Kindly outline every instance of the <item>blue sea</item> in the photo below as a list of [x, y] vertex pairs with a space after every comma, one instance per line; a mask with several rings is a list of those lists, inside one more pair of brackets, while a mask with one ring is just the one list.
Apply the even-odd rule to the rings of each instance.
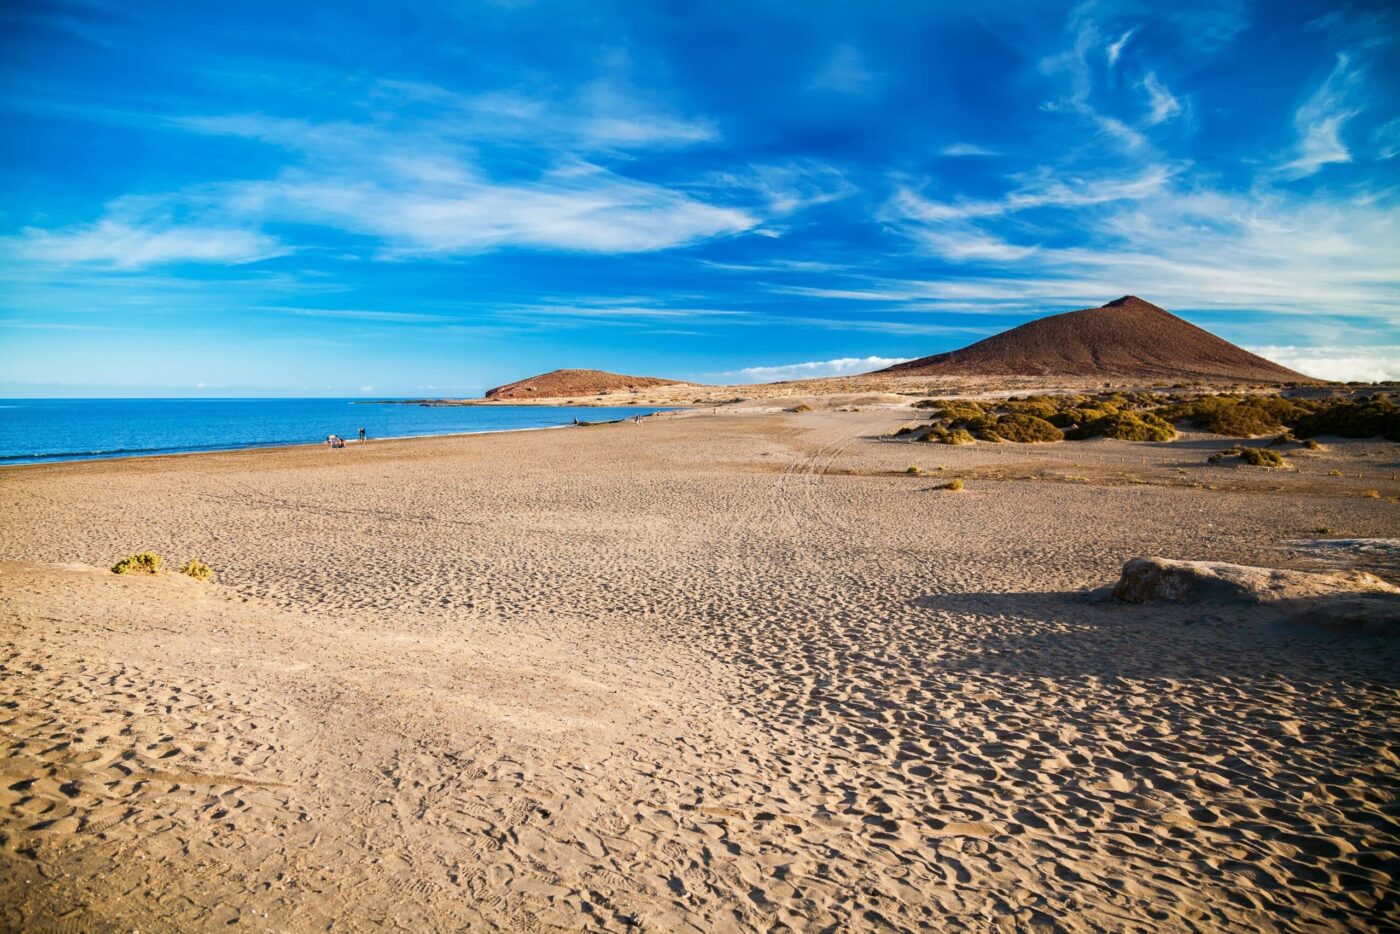
[[409, 404], [366, 404], [363, 400], [321, 399], [104, 399], [0, 400], [0, 465], [210, 451], [323, 442], [330, 433], [352, 441], [363, 426], [369, 439], [486, 432], [570, 425], [576, 418], [594, 423], [666, 410], [654, 407], [440, 406]]

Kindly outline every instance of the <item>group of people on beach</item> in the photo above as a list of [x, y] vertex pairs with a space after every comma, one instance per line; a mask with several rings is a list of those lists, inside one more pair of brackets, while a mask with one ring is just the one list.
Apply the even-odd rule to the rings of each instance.
[[[328, 447], [333, 449], [344, 448], [347, 444], [346, 440], [336, 434], [329, 434], [326, 439], [326, 443]], [[358, 428], [358, 441], [362, 443], [367, 441], [367, 433], [364, 427]]]

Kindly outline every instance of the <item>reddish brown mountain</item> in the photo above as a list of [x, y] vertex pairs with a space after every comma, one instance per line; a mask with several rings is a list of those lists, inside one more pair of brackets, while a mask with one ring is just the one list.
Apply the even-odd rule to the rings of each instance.
[[1313, 380], [1240, 348], [1138, 297], [1126, 296], [1100, 307], [1059, 314], [1032, 321], [964, 348], [899, 364], [879, 372], [883, 374], [917, 376], [1106, 376], [1151, 379], [1200, 379], [1272, 382]]
[[484, 394], [487, 399], [510, 400], [591, 396], [670, 385], [676, 385], [678, 381], [659, 378], [622, 375], [599, 370], [579, 369], [560, 369], [489, 390]]

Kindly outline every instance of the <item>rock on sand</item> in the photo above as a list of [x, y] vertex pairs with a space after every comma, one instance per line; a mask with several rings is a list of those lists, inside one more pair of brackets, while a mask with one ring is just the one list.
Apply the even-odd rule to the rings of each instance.
[[1135, 604], [1156, 603], [1211, 604], [1245, 607], [1267, 606], [1282, 610], [1294, 621], [1373, 633], [1400, 633], [1400, 589], [1372, 574], [1356, 570], [1314, 572], [1245, 566], [1218, 562], [1177, 560], [1140, 556], [1127, 561], [1112, 596], [1122, 601]]

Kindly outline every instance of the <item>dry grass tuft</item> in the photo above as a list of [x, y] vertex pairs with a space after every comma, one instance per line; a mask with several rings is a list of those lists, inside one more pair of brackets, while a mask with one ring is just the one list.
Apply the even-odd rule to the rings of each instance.
[[146, 551], [131, 555], [118, 561], [111, 569], [114, 574], [140, 573], [157, 574], [163, 561], [162, 555]]
[[180, 573], [199, 581], [210, 581], [214, 575], [213, 569], [207, 564], [196, 558], [191, 558], [184, 563], [180, 569]]

